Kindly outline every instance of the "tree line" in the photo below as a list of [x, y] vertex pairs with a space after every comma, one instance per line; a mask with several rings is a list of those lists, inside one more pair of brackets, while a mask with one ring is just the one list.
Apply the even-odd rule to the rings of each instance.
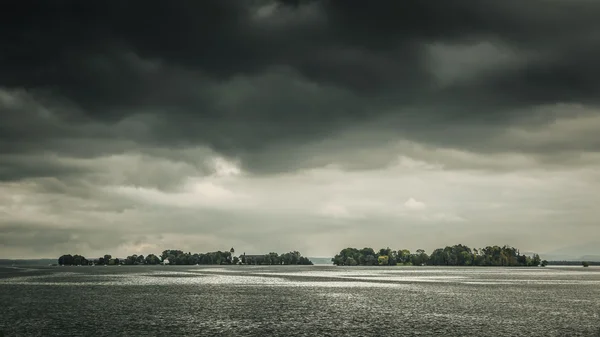
[[458, 245], [435, 249], [429, 256], [424, 250], [420, 249], [413, 253], [406, 249], [393, 250], [389, 248], [383, 248], [376, 252], [371, 248], [365, 248], [361, 249], [353, 248], [348, 248], [344, 249], [332, 259], [333, 264], [340, 266], [373, 266], [378, 265], [385, 266], [408, 265], [458, 266], [545, 266], [549, 263], [543, 259], [543, 262], [538, 254], [529, 255], [521, 254], [516, 248], [508, 246], [490, 246], [478, 249], [472, 249], [459, 243]]
[[99, 258], [93, 259], [88, 259], [81, 255], [76, 255], [67, 254], [59, 257], [58, 262], [59, 265], [105, 265], [103, 264], [110, 265], [121, 264], [124, 262], [117, 258], [113, 259], [111, 254], [107, 254]]
[[253, 256], [248, 256], [244, 254], [240, 256], [241, 263], [245, 264], [264, 265], [313, 265], [312, 261], [307, 258], [303, 256], [297, 251], [293, 251], [279, 255], [279, 254], [272, 252], [268, 254], [264, 255]]
[[181, 250], [164, 250], [160, 255], [150, 254], [146, 256], [134, 254], [121, 259], [112, 257], [110, 253], [98, 258], [89, 260], [80, 255], [74, 255], [68, 254], [58, 257], [58, 265], [155, 265], [159, 264], [180, 265], [235, 265], [242, 264], [265, 265], [312, 265], [311, 261], [296, 251], [280, 254], [272, 252], [268, 254], [258, 255], [248, 255], [244, 254], [237, 256], [234, 255], [236, 249], [232, 248], [228, 251], [221, 251], [202, 253], [197, 253], [185, 252]]

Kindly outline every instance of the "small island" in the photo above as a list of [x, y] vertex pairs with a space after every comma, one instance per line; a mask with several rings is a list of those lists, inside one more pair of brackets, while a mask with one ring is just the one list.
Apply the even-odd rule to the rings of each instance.
[[383, 248], [376, 252], [373, 248], [348, 248], [344, 249], [332, 259], [333, 265], [344, 266], [391, 266], [404, 265], [423, 266], [427, 265], [432, 266], [524, 266], [531, 267], [540, 266], [544, 267], [549, 263], [545, 260], [541, 260], [539, 254], [533, 254], [530, 256], [520, 253], [518, 249], [508, 246], [490, 246], [479, 249], [473, 249], [461, 244], [435, 249], [430, 255], [426, 254], [424, 250], [420, 249], [413, 253], [406, 249], [393, 250], [389, 248]]
[[226, 251], [221, 251], [202, 253], [197, 253], [185, 252], [181, 250], [164, 250], [160, 255], [150, 254], [146, 256], [140, 255], [132, 255], [125, 258], [114, 258], [109, 254], [93, 259], [88, 259], [81, 255], [76, 254], [74, 255], [69, 254], [63, 255], [58, 258], [58, 264], [62, 266], [105, 265], [312, 265], [313, 263], [306, 257], [302, 256], [300, 252], [296, 251], [280, 254], [272, 252], [267, 254], [257, 255], [247, 255], [244, 253], [235, 257], [235, 248]]

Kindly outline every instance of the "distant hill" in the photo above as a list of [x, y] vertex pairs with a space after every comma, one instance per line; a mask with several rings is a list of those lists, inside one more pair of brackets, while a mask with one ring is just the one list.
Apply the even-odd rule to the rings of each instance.
[[600, 242], [588, 242], [582, 244], [564, 247], [550, 251], [539, 255], [543, 258], [547, 260], [560, 261], [600, 261]]
[[55, 264], [58, 262], [57, 259], [0, 259], [0, 265], [13, 265], [42, 266], [46, 266], [50, 264]]
[[331, 265], [333, 264], [331, 258], [332, 257], [309, 257], [309, 258], [314, 265]]

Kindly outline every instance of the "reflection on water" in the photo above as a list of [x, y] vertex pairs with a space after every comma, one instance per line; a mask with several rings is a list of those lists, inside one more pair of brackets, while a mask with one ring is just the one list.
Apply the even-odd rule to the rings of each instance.
[[287, 266], [267, 267], [246, 266], [218, 267], [133, 266], [117, 268], [86, 268], [58, 267], [0, 270], [0, 303], [4, 311], [0, 318], [0, 328], [6, 335], [41, 336], [185, 336], [467, 336], [594, 336], [600, 327], [600, 269], [550, 268], [543, 269], [495, 268], [385, 268], [369, 267], [348, 268], [319, 266], [291, 267]]

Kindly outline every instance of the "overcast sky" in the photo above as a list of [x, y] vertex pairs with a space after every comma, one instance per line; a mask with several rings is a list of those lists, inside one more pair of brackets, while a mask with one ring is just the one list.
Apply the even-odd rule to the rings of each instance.
[[146, 1], [140, 2], [12, 1], [2, 4], [0, 18], [0, 258], [52, 257], [71, 252], [87, 256], [145, 254], [171, 249], [199, 252], [236, 248], [237, 252], [258, 253], [298, 250], [308, 256], [331, 256], [346, 246], [432, 249], [460, 243], [475, 247], [510, 244], [524, 251], [546, 252], [595, 240], [600, 234], [600, 64], [600, 2], [595, 0], [455, 1]]

